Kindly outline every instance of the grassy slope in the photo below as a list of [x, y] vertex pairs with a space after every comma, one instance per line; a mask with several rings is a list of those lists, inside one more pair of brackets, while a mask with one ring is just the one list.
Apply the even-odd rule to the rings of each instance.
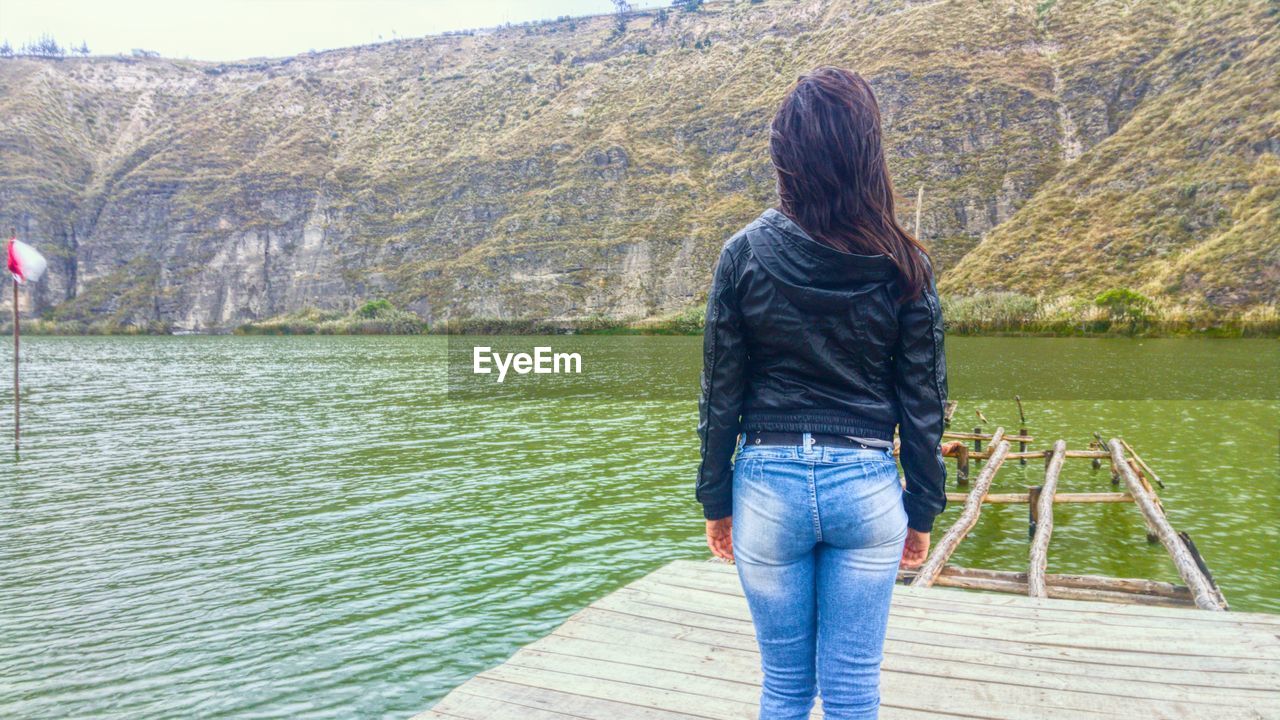
[[[1082, 25], [1108, 28], [1095, 42], [1102, 48], [1110, 37], [1128, 52], [1147, 55], [1131, 83], [1146, 90], [1145, 98], [1129, 113], [1114, 120], [1116, 131], [1054, 177], [1010, 221], [999, 226], [942, 281], [942, 291], [961, 292], [974, 288], [1091, 295], [1112, 287], [1130, 287], [1191, 312], [1202, 307], [1240, 308], [1276, 303], [1280, 277], [1280, 93], [1278, 16], [1275, 3], [1215, 5], [1201, 3], [1168, 10], [1169, 19], [1124, 12], [1118, 4], [1104, 19], [1071, 7], [1055, 8], [1047, 24], [1054, 36], [1077, 37]], [[1062, 60], [1081, 68], [1106, 70], [1107, 60], [1079, 52]]]

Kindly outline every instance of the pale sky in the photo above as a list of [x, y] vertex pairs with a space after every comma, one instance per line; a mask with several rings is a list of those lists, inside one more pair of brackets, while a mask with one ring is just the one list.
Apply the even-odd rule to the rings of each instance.
[[[0, 41], [7, 39], [15, 49], [47, 32], [65, 47], [78, 47], [83, 40], [94, 54], [127, 54], [134, 48], [158, 51], [162, 56], [208, 60], [233, 60], [254, 57], [273, 57], [440, 33], [450, 30], [487, 27], [566, 15], [577, 16], [612, 12], [612, 0], [0, 0]], [[636, 9], [670, 4], [669, 0], [631, 0]]]

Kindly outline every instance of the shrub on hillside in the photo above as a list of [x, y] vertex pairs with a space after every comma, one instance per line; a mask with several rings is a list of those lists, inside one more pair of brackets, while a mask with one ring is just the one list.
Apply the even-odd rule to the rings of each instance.
[[1127, 288], [1115, 288], [1107, 291], [1097, 296], [1094, 301], [1095, 305], [1105, 310], [1113, 321], [1144, 322], [1149, 319], [1153, 304], [1151, 299], [1137, 292]]

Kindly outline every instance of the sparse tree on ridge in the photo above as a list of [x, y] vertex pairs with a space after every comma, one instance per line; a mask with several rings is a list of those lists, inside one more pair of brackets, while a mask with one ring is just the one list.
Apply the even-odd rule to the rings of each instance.
[[615, 35], [621, 35], [625, 33], [628, 21], [627, 16], [632, 10], [629, 0], [611, 0], [615, 9]]
[[0, 57], [11, 57], [14, 55], [14, 51], [8, 40], [6, 38], [0, 46]]
[[36, 41], [27, 43], [20, 49], [20, 54], [41, 57], [61, 57], [65, 55], [65, 50], [56, 41], [54, 37], [47, 33], [43, 33]]

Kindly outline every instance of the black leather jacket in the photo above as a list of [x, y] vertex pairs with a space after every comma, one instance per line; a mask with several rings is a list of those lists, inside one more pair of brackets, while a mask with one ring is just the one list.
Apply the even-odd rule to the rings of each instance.
[[757, 430], [828, 433], [892, 440], [896, 424], [900, 437], [900, 459], [906, 479], [904, 502], [910, 528], [926, 532], [945, 505], [945, 469], [939, 449], [947, 391], [942, 318], [933, 279], [918, 299], [899, 305], [896, 268], [887, 256], [850, 255], [815, 241], [781, 211], [769, 209], [726, 242], [715, 270], [707, 308], [699, 419], [702, 458], [695, 492], [708, 520], [732, 515], [732, 460], [739, 433]]

